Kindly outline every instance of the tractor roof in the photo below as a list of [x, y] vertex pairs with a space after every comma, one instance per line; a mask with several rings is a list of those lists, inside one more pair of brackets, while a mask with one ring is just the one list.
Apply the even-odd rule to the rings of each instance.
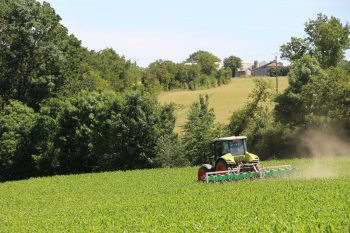
[[218, 141], [223, 141], [234, 140], [247, 139], [247, 137], [245, 136], [229, 136], [231, 137], [227, 137], [215, 138], [213, 141], [213, 142]]

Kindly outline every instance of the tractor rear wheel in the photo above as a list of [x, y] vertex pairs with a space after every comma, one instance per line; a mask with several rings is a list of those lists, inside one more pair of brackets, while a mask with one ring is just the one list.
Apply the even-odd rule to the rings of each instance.
[[229, 167], [228, 168], [228, 164], [224, 160], [220, 159], [221, 160], [218, 160], [215, 167], [215, 171], [227, 171]]

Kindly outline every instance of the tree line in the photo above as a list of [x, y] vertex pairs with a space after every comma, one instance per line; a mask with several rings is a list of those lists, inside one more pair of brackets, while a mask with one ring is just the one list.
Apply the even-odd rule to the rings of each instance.
[[[55, 98], [47, 99], [38, 113], [18, 100], [11, 100], [4, 108], [0, 115], [0, 180], [20, 179], [35, 176], [116, 170], [121, 170], [164, 166], [161, 151], [165, 143], [175, 149], [178, 143], [178, 137], [173, 131], [175, 121], [173, 105], [160, 106], [154, 98], [146, 93], [136, 92], [123, 95], [112, 92], [94, 92], [83, 91], [73, 97], [65, 98]], [[181, 158], [174, 158], [173, 163]]]

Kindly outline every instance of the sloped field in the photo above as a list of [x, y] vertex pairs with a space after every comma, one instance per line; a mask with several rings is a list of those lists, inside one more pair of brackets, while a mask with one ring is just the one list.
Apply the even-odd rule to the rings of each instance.
[[[220, 86], [220, 87], [202, 90], [191, 91], [187, 90], [179, 91], [164, 92], [159, 95], [158, 99], [160, 103], [168, 103], [172, 102], [178, 105], [178, 108], [176, 112], [177, 119], [176, 126], [176, 131], [181, 131], [180, 127], [185, 124], [189, 108], [193, 102], [197, 101], [200, 94], [209, 96], [210, 107], [215, 109], [216, 121], [222, 123], [228, 123], [229, 117], [231, 116], [232, 112], [244, 106], [247, 100], [248, 94], [254, 89], [254, 82], [253, 80], [257, 78], [246, 77], [248, 78], [233, 78], [229, 84]], [[279, 92], [282, 92], [288, 85], [288, 81], [287, 77], [279, 77]], [[275, 87], [275, 77], [259, 77], [271, 81], [271, 85]]]

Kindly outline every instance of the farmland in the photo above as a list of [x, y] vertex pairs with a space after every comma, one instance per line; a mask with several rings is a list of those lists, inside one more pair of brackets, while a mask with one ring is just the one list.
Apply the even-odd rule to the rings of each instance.
[[317, 231], [330, 232], [335, 231], [350, 232], [350, 170], [350, 157], [339, 157], [330, 160], [325, 157], [318, 162], [319, 171], [314, 174], [304, 173], [314, 162], [309, 159], [300, 159], [263, 162], [267, 165], [291, 164], [299, 168], [299, 173], [292, 177], [213, 184], [199, 183], [195, 181], [197, 168], [159, 169], [48, 177], [0, 184], [0, 232], [183, 232], [296, 232]]
[[[218, 87], [205, 90], [187, 91], [189, 90], [180, 91], [164, 92], [159, 95], [158, 99], [160, 103], [168, 103], [172, 102], [178, 105], [178, 109], [176, 112], [177, 119], [176, 126], [176, 130], [179, 131], [180, 130], [180, 126], [184, 125], [189, 108], [192, 103], [198, 100], [198, 96], [201, 94], [205, 95], [206, 93], [209, 97], [210, 107], [213, 108], [215, 113], [217, 122], [223, 123], [227, 123], [230, 116], [232, 112], [244, 106], [247, 100], [248, 95], [250, 91], [254, 88], [254, 84], [253, 80], [256, 78], [235, 78], [231, 80], [230, 84]], [[279, 90], [280, 92], [285, 89], [288, 85], [288, 81], [287, 77], [279, 77]], [[270, 80], [273, 88], [275, 84], [275, 78], [265, 77], [263, 78]]]

